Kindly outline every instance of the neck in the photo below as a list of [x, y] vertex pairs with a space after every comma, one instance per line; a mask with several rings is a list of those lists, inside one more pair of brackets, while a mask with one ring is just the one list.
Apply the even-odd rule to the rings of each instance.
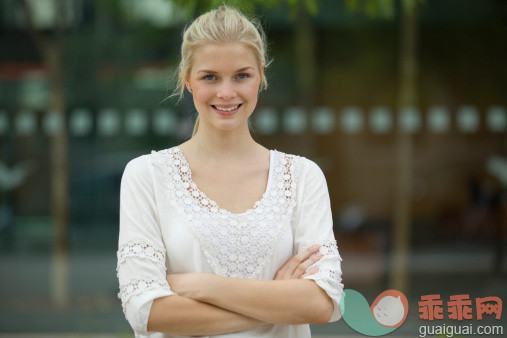
[[252, 152], [255, 151], [258, 145], [251, 136], [247, 123], [242, 127], [232, 131], [222, 131], [215, 128], [209, 128], [206, 124], [200, 123], [197, 133], [186, 143], [202, 158], [221, 160], [232, 159], [240, 159], [251, 156]]

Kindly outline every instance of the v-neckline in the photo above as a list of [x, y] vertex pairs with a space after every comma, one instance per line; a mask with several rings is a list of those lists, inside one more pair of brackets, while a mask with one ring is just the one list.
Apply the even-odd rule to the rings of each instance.
[[274, 168], [275, 155], [273, 150], [269, 150], [270, 154], [270, 158], [268, 172], [268, 181], [264, 192], [261, 198], [253, 203], [253, 204], [250, 208], [243, 212], [237, 213], [233, 212], [221, 207], [218, 203], [207, 196], [197, 185], [192, 178], [192, 171], [186, 158], [179, 146], [175, 146], [176, 151], [179, 155], [183, 164], [187, 169], [186, 173], [181, 170], [182, 166], [178, 166], [181, 175], [185, 175], [188, 176], [188, 182], [190, 185], [186, 192], [190, 198], [195, 199], [195, 196], [193, 196], [192, 191], [197, 192], [208, 202], [204, 204], [197, 200], [200, 207], [213, 206], [207, 208], [211, 212], [213, 212], [212, 207], [216, 207], [216, 213], [229, 215], [237, 217], [250, 214], [259, 208], [263, 203], [270, 190], [272, 183]]

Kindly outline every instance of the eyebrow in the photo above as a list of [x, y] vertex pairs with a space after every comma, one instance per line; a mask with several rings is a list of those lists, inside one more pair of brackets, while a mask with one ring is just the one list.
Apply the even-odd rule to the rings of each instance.
[[[200, 70], [196, 73], [202, 73], [200, 72], [207, 73], [217, 74], [217, 72], [212, 70], [203, 69], [201, 70]], [[240, 69], [237, 70], [236, 73], [239, 72], [245, 71], [249, 69], [253, 69], [253, 67], [247, 66], [249, 67], [244, 67]]]

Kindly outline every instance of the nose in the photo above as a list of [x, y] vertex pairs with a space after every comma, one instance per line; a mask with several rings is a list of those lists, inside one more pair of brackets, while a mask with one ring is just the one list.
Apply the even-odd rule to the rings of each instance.
[[236, 95], [236, 90], [234, 84], [230, 81], [223, 81], [220, 85], [217, 92], [217, 97], [221, 98], [225, 100], [231, 99], [235, 97]]

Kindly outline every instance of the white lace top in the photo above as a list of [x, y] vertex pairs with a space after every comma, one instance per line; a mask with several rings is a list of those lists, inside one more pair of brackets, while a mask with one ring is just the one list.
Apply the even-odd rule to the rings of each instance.
[[[303, 157], [285, 154], [275, 150], [270, 150], [270, 166], [267, 188], [261, 199], [249, 210], [240, 214], [234, 214], [221, 208], [201, 191], [192, 180], [190, 168], [180, 149], [175, 147], [135, 158], [127, 164], [121, 181], [120, 214], [120, 228], [117, 271], [120, 285], [119, 296], [127, 319], [138, 337], [149, 335], [153, 337], [174, 337], [168, 334], [147, 332], [147, 322], [153, 299], [174, 294], [164, 277], [168, 274], [178, 273], [202, 272], [237, 278], [272, 280], [276, 272], [289, 258], [314, 244], [320, 244], [324, 256], [315, 265], [320, 268], [317, 273], [305, 278], [314, 280], [333, 299], [334, 311], [330, 321], [337, 321], [340, 317], [339, 302], [343, 289], [341, 281], [341, 260], [333, 233], [330, 203], [326, 180], [320, 168], [313, 162]], [[250, 330], [221, 336], [246, 337], [310, 337], [309, 325], [281, 325], [277, 324], [258, 327]]]

